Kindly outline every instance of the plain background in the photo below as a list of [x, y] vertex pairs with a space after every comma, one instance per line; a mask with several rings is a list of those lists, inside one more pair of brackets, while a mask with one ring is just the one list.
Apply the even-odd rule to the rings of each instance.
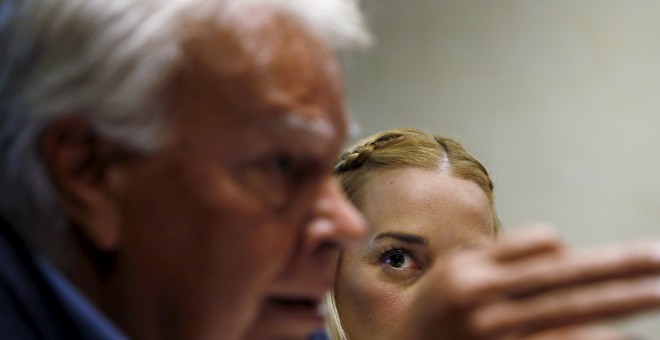
[[[362, 3], [376, 40], [373, 48], [346, 59], [349, 102], [364, 136], [383, 129], [406, 126], [421, 128], [458, 139], [490, 170], [496, 185], [496, 204], [501, 220], [508, 231], [528, 221], [546, 220], [554, 222], [571, 245], [592, 246], [620, 240], [660, 237], [660, 1], [624, 0], [617, 1], [591, 0], [536, 1], [530, 0], [367, 0]], [[647, 339], [660, 339], [660, 312], [624, 322], [624, 327]]]

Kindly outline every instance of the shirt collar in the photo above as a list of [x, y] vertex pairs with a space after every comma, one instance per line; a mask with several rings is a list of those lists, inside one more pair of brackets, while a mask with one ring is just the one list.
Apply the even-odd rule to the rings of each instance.
[[113, 323], [113, 322], [104, 315], [86, 298], [74, 287], [72, 283], [47, 260], [43, 257], [39, 257], [36, 262], [39, 269], [48, 283], [53, 289], [58, 297], [62, 302], [65, 308], [70, 313], [75, 324], [79, 327], [82, 334], [86, 339], [112, 340], [126, 340], [129, 338], [121, 332]]

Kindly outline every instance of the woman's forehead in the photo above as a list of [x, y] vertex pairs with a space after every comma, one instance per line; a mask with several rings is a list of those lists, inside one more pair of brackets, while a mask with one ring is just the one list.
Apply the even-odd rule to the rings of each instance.
[[372, 176], [365, 185], [362, 209], [373, 230], [389, 228], [418, 229], [418, 232], [445, 227], [460, 227], [461, 225], [486, 226], [488, 230], [492, 229], [492, 215], [489, 203], [486, 195], [477, 184], [471, 181], [458, 178], [447, 172], [414, 168], [405, 168], [385, 171]]

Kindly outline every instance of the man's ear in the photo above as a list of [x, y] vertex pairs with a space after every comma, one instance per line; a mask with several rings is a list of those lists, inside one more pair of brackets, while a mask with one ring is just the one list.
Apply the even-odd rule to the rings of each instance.
[[116, 196], [121, 184], [113, 170], [117, 164], [114, 160], [118, 147], [99, 136], [84, 118], [66, 118], [55, 122], [48, 126], [41, 140], [41, 150], [46, 167], [57, 190], [59, 200], [78, 231], [100, 251], [113, 251], [119, 247], [121, 236], [121, 226]]

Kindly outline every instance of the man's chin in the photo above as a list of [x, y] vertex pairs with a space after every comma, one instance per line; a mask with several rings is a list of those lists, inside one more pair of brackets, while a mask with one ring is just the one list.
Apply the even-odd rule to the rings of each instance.
[[274, 299], [269, 299], [264, 305], [258, 318], [251, 328], [247, 338], [250, 339], [308, 339], [311, 333], [324, 327], [324, 319], [319, 312], [318, 301], [305, 301]]

